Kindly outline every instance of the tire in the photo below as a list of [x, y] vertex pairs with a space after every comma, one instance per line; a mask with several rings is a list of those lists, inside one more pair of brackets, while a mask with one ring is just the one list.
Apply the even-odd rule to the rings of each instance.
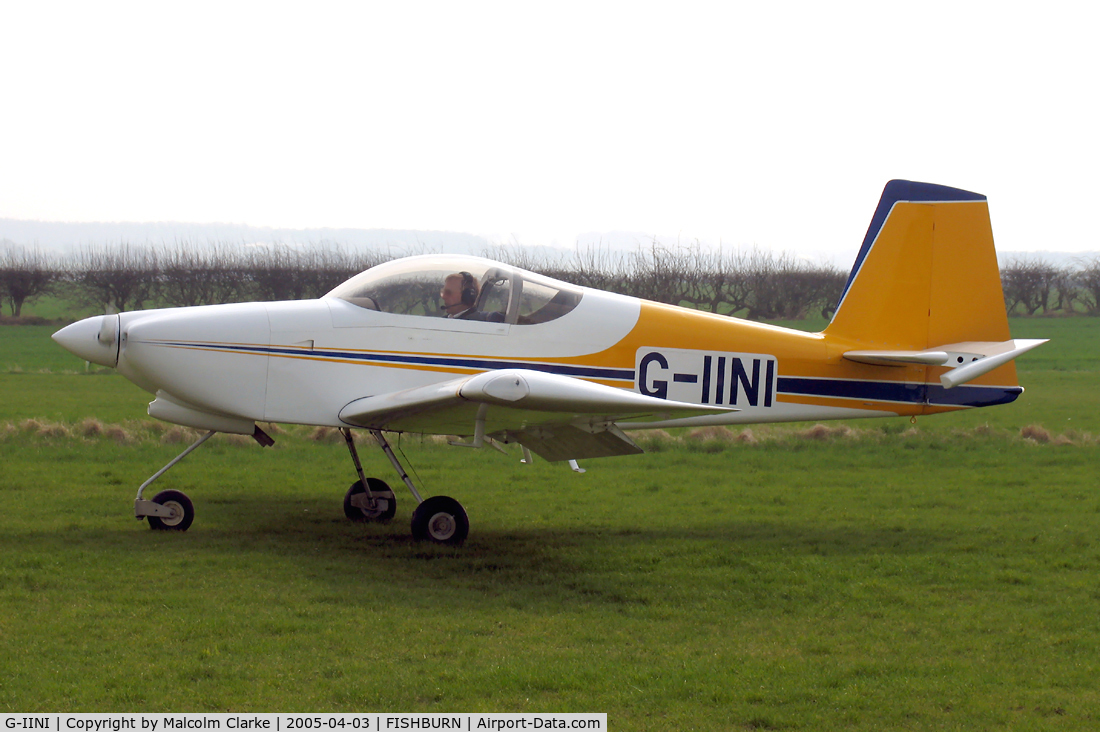
[[412, 533], [414, 540], [454, 546], [462, 545], [469, 534], [469, 519], [464, 509], [458, 501], [446, 496], [435, 496], [425, 500], [415, 510], [412, 517]]
[[185, 531], [191, 526], [195, 515], [193, 504], [186, 494], [176, 490], [165, 490], [153, 497], [152, 502], [176, 509], [177, 515], [171, 518], [152, 516], [147, 517], [150, 529], [154, 530]]
[[391, 489], [384, 481], [374, 478], [367, 478], [367, 483], [373, 496], [379, 500], [380, 507], [376, 510], [366, 509], [353, 505], [352, 500], [354, 495], [367, 493], [360, 480], [353, 483], [345, 495], [343, 504], [345, 516], [350, 520], [358, 522], [372, 521], [377, 522], [387, 522], [393, 518], [396, 512], [396, 500]]

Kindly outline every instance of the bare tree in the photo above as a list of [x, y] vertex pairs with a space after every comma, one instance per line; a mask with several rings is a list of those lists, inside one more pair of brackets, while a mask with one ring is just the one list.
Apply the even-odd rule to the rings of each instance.
[[306, 281], [302, 274], [304, 264], [300, 252], [285, 245], [276, 244], [271, 246], [257, 247], [251, 250], [247, 258], [247, 268], [254, 291], [253, 296], [260, 300], [272, 301], [305, 299], [307, 290]]
[[1075, 313], [1075, 301], [1080, 297], [1080, 289], [1078, 281], [1078, 272], [1071, 267], [1056, 267], [1051, 282], [1053, 291], [1054, 303], [1051, 310], [1071, 314]]
[[741, 249], [728, 253], [720, 249], [716, 252], [706, 253], [697, 249], [692, 254], [692, 264], [685, 269], [686, 285], [683, 300], [692, 304], [697, 308], [727, 315], [733, 315], [749, 307], [751, 295], [750, 279], [747, 275], [747, 256]]
[[553, 269], [555, 264], [545, 259], [539, 258], [533, 249], [517, 245], [497, 244], [481, 250], [480, 255], [487, 258], [498, 261], [526, 270], [543, 274], [549, 269]]
[[345, 249], [337, 244], [326, 242], [318, 244], [311, 244], [309, 249], [301, 253], [303, 268], [301, 276], [306, 279], [304, 290], [307, 297], [319, 298], [354, 275], [390, 259], [388, 254], [376, 251], [363, 252], [356, 255], [349, 254]]
[[560, 278], [578, 285], [620, 293], [627, 295], [630, 266], [622, 253], [616, 253], [599, 245], [590, 245], [585, 248], [575, 250], [571, 259], [562, 262]]
[[747, 316], [752, 319], [803, 319], [811, 309], [820, 308], [823, 312], [836, 302], [843, 286], [844, 274], [830, 266], [809, 264], [785, 252], [777, 256], [769, 252], [754, 250], [749, 256], [746, 265], [750, 293]]
[[691, 250], [684, 248], [672, 248], [665, 246], [654, 240], [648, 249], [638, 249], [629, 257], [631, 294], [638, 297], [654, 301], [679, 305], [686, 293], [686, 272]]
[[0, 295], [8, 304], [13, 316], [17, 317], [21, 315], [24, 303], [49, 292], [58, 275], [57, 267], [36, 247], [29, 249], [20, 246], [10, 245], [5, 247], [4, 255], [0, 263]]
[[1006, 308], [1010, 314], [1018, 307], [1022, 308], [1028, 316], [1033, 315], [1041, 309], [1045, 314], [1050, 306], [1051, 294], [1063, 272], [1056, 267], [1040, 259], [1031, 259], [1019, 258], [1008, 261], [1001, 271], [1002, 287]]
[[1080, 262], [1074, 275], [1074, 279], [1079, 300], [1084, 306], [1087, 313], [1094, 316], [1100, 315], [1100, 257], [1095, 257], [1091, 259]]
[[842, 292], [846, 274], [830, 266], [808, 264], [790, 254], [774, 255], [766, 250], [706, 251], [697, 242], [691, 245], [667, 246], [655, 240], [648, 246], [627, 254], [613, 252], [601, 246], [578, 248], [569, 259], [554, 261], [539, 260], [528, 250], [500, 246], [484, 251], [483, 255], [576, 284], [670, 304], [688, 304], [698, 309], [730, 315], [745, 312], [752, 318], [802, 318], [812, 308], [829, 313]]
[[253, 290], [253, 296], [261, 300], [291, 300], [319, 298], [353, 275], [392, 258], [388, 253], [373, 251], [352, 256], [340, 247], [329, 244], [312, 244], [307, 250], [298, 250], [282, 245], [255, 248], [248, 253], [246, 268]]
[[482, 256], [509, 264], [536, 273], [581, 286], [621, 293], [630, 293], [630, 272], [622, 254], [614, 253], [599, 245], [578, 248], [570, 255], [562, 255], [555, 259], [537, 255], [533, 250], [520, 246], [496, 245], [481, 251]]
[[67, 278], [77, 287], [78, 299], [83, 303], [108, 310], [140, 309], [157, 294], [159, 273], [157, 253], [150, 247], [139, 247], [123, 242], [117, 245], [109, 245], [101, 248], [87, 247], [77, 252], [67, 266]]
[[177, 241], [173, 248], [164, 250], [159, 254], [160, 294], [166, 305], [174, 306], [190, 306], [222, 303], [240, 300], [245, 293], [246, 285], [244, 256], [239, 247], [224, 243], [210, 243], [202, 247], [188, 241]]

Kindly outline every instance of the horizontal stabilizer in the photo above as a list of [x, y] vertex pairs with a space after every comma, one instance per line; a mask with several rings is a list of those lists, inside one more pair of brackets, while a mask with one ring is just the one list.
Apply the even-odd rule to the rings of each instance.
[[944, 365], [949, 357], [948, 352], [941, 350], [911, 351], [903, 350], [894, 351], [873, 350], [866, 351], [850, 351], [843, 354], [845, 359], [866, 364], [890, 366], [917, 365]]
[[1000, 342], [969, 342], [950, 344], [920, 351], [906, 350], [865, 350], [849, 351], [843, 354], [844, 359], [861, 363], [896, 367], [910, 365], [943, 366], [952, 369], [939, 377], [944, 388], [951, 388], [971, 381], [1007, 363], [1022, 354], [1046, 342], [1046, 339], [1016, 339]]
[[999, 353], [990, 354], [954, 369], [940, 376], [941, 382], [945, 388], [951, 388], [971, 381], [1014, 359], [1020, 355], [1048, 341], [1046, 339], [1018, 339], [999, 344], [1012, 347]]

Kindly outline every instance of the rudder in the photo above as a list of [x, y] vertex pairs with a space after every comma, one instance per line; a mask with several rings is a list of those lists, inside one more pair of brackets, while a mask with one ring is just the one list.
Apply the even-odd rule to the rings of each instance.
[[833, 318], [824, 333], [831, 338], [872, 348], [921, 350], [950, 343], [1006, 341], [1010, 338], [986, 197], [969, 191], [931, 184], [896, 180], [887, 183]]

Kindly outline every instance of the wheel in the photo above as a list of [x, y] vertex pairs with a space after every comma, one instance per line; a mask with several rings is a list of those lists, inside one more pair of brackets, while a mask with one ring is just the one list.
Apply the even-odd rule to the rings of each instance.
[[185, 531], [191, 526], [195, 514], [192, 502], [184, 493], [176, 490], [165, 490], [153, 497], [152, 501], [163, 506], [170, 508], [176, 513], [171, 517], [147, 516], [149, 527], [154, 530], [164, 530]]
[[414, 540], [450, 545], [461, 545], [467, 538], [469, 531], [469, 522], [466, 512], [458, 501], [445, 496], [435, 496], [425, 500], [415, 510], [412, 517], [412, 533]]
[[354, 496], [361, 494], [365, 497], [366, 491], [360, 480], [351, 485], [344, 498], [344, 513], [348, 519], [359, 522], [368, 521], [386, 522], [393, 518], [396, 512], [396, 499], [391, 489], [384, 481], [374, 478], [367, 478], [367, 483], [376, 503], [376, 507], [372, 508], [362, 505], [356, 505], [352, 502]]

